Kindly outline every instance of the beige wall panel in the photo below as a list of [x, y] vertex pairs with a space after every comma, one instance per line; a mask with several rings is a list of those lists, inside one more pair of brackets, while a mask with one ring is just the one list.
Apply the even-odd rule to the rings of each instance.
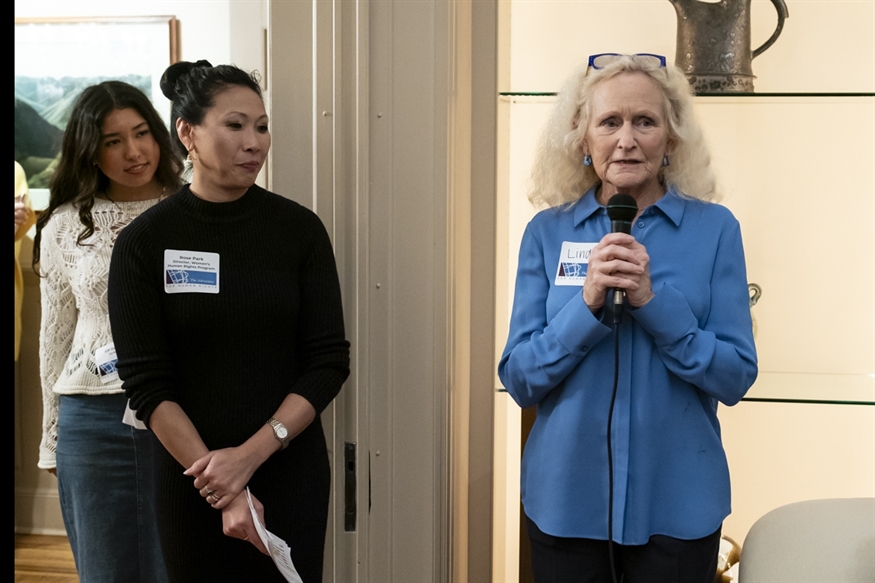
[[[543, 98], [512, 98], [510, 110], [510, 141], [512, 145], [510, 152], [508, 201], [508, 244], [502, 246], [506, 251], [508, 259], [508, 307], [512, 305], [518, 259], [519, 246], [525, 227], [537, 211], [527, 199], [529, 179], [541, 128], [545, 125], [554, 100]], [[508, 310], [504, 332], [497, 340], [503, 344], [507, 337], [507, 326], [509, 322], [510, 310]]]
[[520, 480], [521, 454], [521, 410], [506, 392], [496, 392], [494, 396], [495, 405], [494, 414], [495, 435], [506, 436], [500, 441], [494, 440], [494, 473], [496, 477], [494, 485], [493, 556], [493, 581], [506, 582], [518, 580], [519, 570]]
[[[790, 13], [781, 35], [775, 44], [753, 61], [753, 69], [756, 76], [755, 87], [757, 92], [875, 92], [875, 0], [785, 0]], [[770, 0], [754, 0], [752, 7], [752, 36], [755, 49], [771, 36], [776, 24], [776, 14]]]
[[875, 497], [875, 406], [796, 404], [743, 402], [731, 408], [721, 408], [719, 415], [732, 478], [732, 513], [725, 522], [724, 533], [741, 545], [752, 524], [765, 513], [784, 504], [810, 499], [840, 497]]
[[[498, 100], [497, 117], [496, 191], [500, 194], [496, 195], [495, 268], [495, 332], [494, 363], [498, 362], [508, 333], [509, 311], [508, 299], [511, 293], [514, 274], [510, 269], [509, 227], [510, 199], [508, 194], [510, 187], [510, 131], [509, 124], [511, 103], [507, 98]], [[494, 386], [497, 390], [501, 386], [495, 369]]]
[[[555, 91], [575, 66], [592, 54], [602, 52], [651, 52], [664, 55], [674, 61], [677, 19], [674, 9], [668, 0], [589, 0], [567, 1], [539, 0], [516, 0], [511, 2], [510, 85], [505, 91]], [[875, 0], [787, 0], [790, 15], [777, 42], [753, 62], [756, 91], [761, 92], [870, 92], [875, 90]], [[751, 31], [753, 48], [760, 46], [772, 33], [776, 24], [776, 12], [770, 0], [754, 0], [752, 4]]]
[[699, 98], [696, 103], [715, 154], [715, 165], [727, 185], [724, 202], [742, 223], [749, 280], [762, 285], [764, 294], [754, 310], [758, 325], [757, 341], [761, 371], [843, 374], [865, 374], [875, 371], [875, 232], [875, 171], [871, 162], [875, 159], [875, 101], [871, 98], [823, 99], [773, 98]]
[[676, 17], [674, 10], [668, 0], [593, 0], [571, 1], [535, 0], [511, 2], [511, 64], [510, 87], [507, 91], [556, 91], [564, 80], [578, 64], [585, 62], [589, 55], [604, 52], [638, 53], [649, 52], [674, 57]]

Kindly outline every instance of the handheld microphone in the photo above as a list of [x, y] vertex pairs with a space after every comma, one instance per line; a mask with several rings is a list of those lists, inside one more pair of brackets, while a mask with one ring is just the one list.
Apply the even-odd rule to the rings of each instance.
[[[637, 201], [631, 196], [624, 193], [619, 193], [612, 196], [607, 203], [607, 213], [611, 221], [611, 233], [620, 233], [631, 234], [632, 223], [638, 211]], [[616, 314], [617, 308], [622, 306], [625, 294], [622, 289], [613, 289], [613, 302]]]

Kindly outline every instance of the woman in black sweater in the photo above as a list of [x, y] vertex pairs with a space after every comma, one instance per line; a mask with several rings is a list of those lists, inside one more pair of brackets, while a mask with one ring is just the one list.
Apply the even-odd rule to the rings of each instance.
[[110, 274], [109, 307], [123, 385], [132, 406], [165, 446], [156, 459], [159, 529], [171, 581], [283, 581], [256, 532], [247, 501], [247, 486], [268, 530], [288, 542], [294, 564], [305, 583], [320, 581], [329, 496], [329, 461], [319, 414], [337, 394], [349, 373], [349, 345], [345, 338], [339, 284], [330, 240], [320, 220], [308, 209], [253, 185], [270, 147], [268, 120], [257, 82], [239, 68], [199, 62], [171, 65], [162, 79], [162, 91], [173, 101], [174, 139], [192, 165], [192, 183], [143, 215], [124, 231], [116, 243]]

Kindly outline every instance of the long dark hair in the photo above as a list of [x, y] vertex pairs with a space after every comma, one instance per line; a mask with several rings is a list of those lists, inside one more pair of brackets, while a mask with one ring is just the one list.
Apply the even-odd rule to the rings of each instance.
[[138, 112], [148, 124], [150, 130], [160, 149], [160, 156], [155, 175], [157, 182], [172, 192], [180, 185], [181, 162], [172, 147], [168, 130], [160, 116], [144, 93], [132, 85], [119, 81], [107, 81], [85, 89], [77, 100], [63, 137], [60, 161], [50, 183], [50, 199], [47, 209], [38, 217], [34, 239], [33, 260], [34, 271], [38, 273], [38, 264], [40, 257], [41, 232], [57, 209], [67, 203], [72, 203], [77, 209], [83, 228], [76, 239], [79, 245], [95, 231], [92, 213], [95, 195], [105, 191], [109, 184], [109, 180], [96, 164], [105, 120], [113, 110], [130, 108]]
[[206, 59], [195, 62], [181, 62], [173, 64], [165, 71], [160, 82], [160, 87], [164, 95], [172, 101], [171, 132], [174, 142], [181, 156], [185, 157], [189, 154], [179, 139], [176, 129], [176, 121], [181, 118], [193, 125], [202, 125], [207, 111], [213, 107], [216, 95], [229, 87], [240, 86], [252, 89], [260, 98], [262, 95], [257, 74], [248, 73], [234, 65], [220, 65], [213, 67]]

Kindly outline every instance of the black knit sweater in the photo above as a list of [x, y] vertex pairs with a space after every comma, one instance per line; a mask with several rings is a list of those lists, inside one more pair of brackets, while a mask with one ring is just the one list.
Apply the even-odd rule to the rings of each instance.
[[[144, 213], [118, 236], [108, 279], [110, 318], [118, 356], [118, 369], [132, 406], [145, 421], [163, 400], [176, 401], [191, 419], [209, 449], [239, 446], [272, 416], [289, 393], [300, 394], [320, 412], [333, 400], [349, 373], [349, 345], [344, 336], [341, 298], [331, 243], [321, 222], [312, 211], [254, 185], [241, 199], [227, 203], [211, 203], [193, 196], [188, 187]], [[159, 526], [171, 581], [268, 581], [279, 576], [269, 559], [248, 544], [222, 535], [221, 514], [204, 503], [179, 464], [163, 450], [156, 461], [159, 491]], [[257, 470], [249, 486], [264, 505], [267, 528], [285, 539], [292, 548], [292, 557], [304, 579], [320, 580], [329, 484], [327, 451], [318, 414], [315, 422]], [[215, 253], [219, 256], [218, 293], [166, 293], [165, 250]]]

